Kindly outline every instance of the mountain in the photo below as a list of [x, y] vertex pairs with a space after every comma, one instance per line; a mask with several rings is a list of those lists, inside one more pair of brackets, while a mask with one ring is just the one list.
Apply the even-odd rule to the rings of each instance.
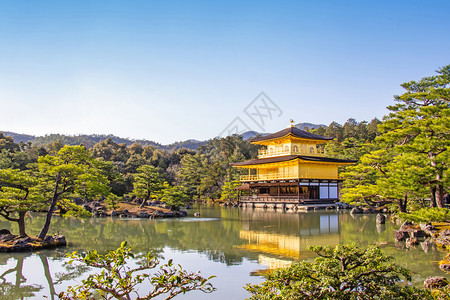
[[7, 131], [3, 131], [3, 133], [5, 136], [9, 136], [13, 137], [14, 141], [17, 143], [21, 141], [22, 141], [25, 143], [27, 143], [29, 141], [33, 142], [34, 141], [36, 137], [32, 135], [22, 134], [20, 134], [12, 132]]
[[[252, 139], [258, 135], [263, 136], [265, 136], [270, 134], [272, 133], [262, 133], [254, 131], [247, 131], [241, 134], [243, 140], [247, 140]], [[294, 126], [304, 131], [305, 127], [309, 129], [316, 129], [320, 127], [326, 127], [328, 126], [321, 124], [303, 123], [299, 123]]]
[[320, 127], [327, 127], [327, 125], [319, 124], [315, 124], [304, 122], [305, 123], [301, 123], [295, 124], [296, 127], [302, 130], [306, 129], [304, 128], [312, 129], [316, 129]]
[[13, 137], [14, 141], [18, 143], [22, 141], [23, 143], [31, 142], [38, 145], [46, 145], [55, 142], [60, 141], [64, 144], [71, 145], [78, 145], [82, 144], [89, 149], [99, 142], [109, 138], [116, 143], [130, 145], [136, 142], [144, 146], [151, 146], [155, 148], [169, 151], [173, 149], [176, 150], [181, 148], [185, 148], [195, 150], [201, 145], [205, 144], [205, 141], [199, 141], [191, 139], [189, 140], [177, 142], [171, 144], [165, 145], [156, 142], [143, 139], [135, 139], [123, 138], [113, 135], [101, 135], [97, 134], [85, 135], [73, 135], [53, 134], [41, 136], [36, 136], [24, 134], [19, 134], [7, 131], [3, 131], [4, 135]]

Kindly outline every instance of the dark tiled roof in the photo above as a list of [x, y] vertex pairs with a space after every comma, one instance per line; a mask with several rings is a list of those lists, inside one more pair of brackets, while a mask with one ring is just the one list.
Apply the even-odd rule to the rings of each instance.
[[330, 140], [334, 139], [331, 137], [327, 137], [314, 134], [301, 130], [296, 127], [289, 127], [280, 131], [263, 137], [252, 139], [249, 141], [254, 142], [258, 142], [263, 141], [270, 140], [283, 137], [289, 135], [287, 134], [291, 134], [296, 137], [305, 139], [324, 140]]
[[235, 166], [239, 166], [256, 165], [261, 164], [274, 163], [288, 161], [296, 159], [300, 159], [308, 161], [321, 162], [344, 163], [354, 163], [357, 161], [353, 160], [347, 160], [339, 159], [324, 157], [311, 156], [293, 155], [285, 155], [287, 156], [282, 156], [267, 158], [250, 160], [236, 163], [232, 163], [231, 165]]

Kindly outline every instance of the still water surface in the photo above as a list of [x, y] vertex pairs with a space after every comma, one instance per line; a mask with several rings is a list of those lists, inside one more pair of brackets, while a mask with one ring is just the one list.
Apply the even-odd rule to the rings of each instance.
[[[267, 269], [285, 266], [294, 261], [305, 259], [311, 260], [314, 256], [306, 249], [310, 245], [331, 245], [354, 242], [362, 246], [378, 243], [385, 254], [394, 256], [398, 263], [410, 269], [413, 273], [413, 284], [421, 285], [425, 277], [438, 275], [445, 276], [435, 263], [443, 258], [443, 253], [431, 248], [426, 252], [419, 246], [415, 249], [404, 250], [404, 244], [396, 244], [393, 239], [393, 232], [396, 228], [394, 224], [376, 225], [375, 215], [351, 215], [347, 212], [325, 211], [302, 213], [288, 213], [257, 209], [222, 208], [217, 206], [200, 206], [190, 210], [188, 218], [155, 220], [133, 219], [93, 218], [84, 220], [56, 218], [52, 222], [51, 231], [65, 235], [69, 245], [65, 248], [41, 251], [36, 253], [0, 254], [0, 299], [44, 299], [57, 299], [57, 294], [71, 285], [77, 284], [93, 270], [88, 268], [75, 268], [65, 264], [64, 253], [96, 249], [100, 251], [116, 249], [124, 239], [133, 247], [135, 253], [146, 253], [150, 251], [159, 256], [163, 261], [171, 258], [185, 269], [192, 271], [200, 271], [204, 277], [216, 275], [212, 282], [218, 290], [212, 294], [193, 292], [180, 296], [176, 299], [245, 299], [249, 294], [241, 287], [247, 283], [260, 283], [263, 279], [261, 275]], [[27, 222], [28, 234], [37, 234], [44, 221], [43, 215], [34, 214]], [[0, 222], [0, 228], [9, 228], [16, 233], [16, 227], [10, 228], [9, 222]], [[201, 218], [191, 217], [196, 211], [200, 212]], [[142, 293], [147, 289], [143, 286]]]

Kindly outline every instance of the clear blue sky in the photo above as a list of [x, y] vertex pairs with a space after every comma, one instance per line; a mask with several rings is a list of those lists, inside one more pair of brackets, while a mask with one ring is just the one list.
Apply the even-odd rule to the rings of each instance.
[[192, 138], [202, 140], [216, 136], [238, 116], [252, 129], [259, 130], [244, 113], [244, 108], [263, 90], [284, 113], [266, 123], [265, 129], [272, 132], [284, 128], [291, 117], [296, 121], [328, 124], [334, 120], [343, 124], [350, 116], [360, 121], [383, 116], [387, 111], [385, 107], [393, 103], [393, 95], [402, 93], [401, 83], [434, 74], [435, 69], [450, 63], [450, 1], [301, 1], [99, 1], [0, 1], [0, 130], [39, 135], [53, 133], [78, 134], [109, 133], [125, 137], [150, 139], [164, 144]]

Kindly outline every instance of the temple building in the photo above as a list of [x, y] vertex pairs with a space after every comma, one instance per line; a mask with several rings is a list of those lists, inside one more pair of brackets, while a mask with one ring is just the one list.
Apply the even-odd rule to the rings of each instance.
[[234, 163], [234, 167], [245, 169], [247, 174], [240, 177], [242, 184], [238, 189], [242, 191], [241, 203], [288, 204], [300, 205], [331, 204], [339, 200], [339, 182], [343, 181], [338, 174], [338, 167], [354, 163], [356, 161], [338, 159], [326, 157], [324, 150], [324, 144], [334, 139], [314, 134], [301, 130], [294, 126], [291, 119], [291, 124], [288, 128], [266, 136], [250, 140], [254, 144], [265, 146], [265, 149], [259, 150], [257, 159]]

